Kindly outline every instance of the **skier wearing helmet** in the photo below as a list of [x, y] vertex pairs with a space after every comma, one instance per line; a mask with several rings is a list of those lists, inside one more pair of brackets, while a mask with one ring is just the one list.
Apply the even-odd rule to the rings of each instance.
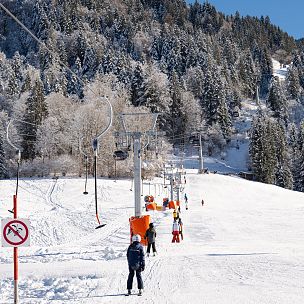
[[133, 282], [133, 278], [136, 271], [137, 282], [139, 291], [138, 295], [142, 295], [143, 285], [143, 281], [141, 276], [141, 272], [145, 270], [145, 264], [144, 251], [143, 247], [140, 243], [141, 239], [140, 235], [136, 234], [132, 236], [132, 243], [128, 248], [127, 253], [127, 257], [129, 269], [129, 274], [127, 282], [128, 295], [132, 294], [131, 293]]

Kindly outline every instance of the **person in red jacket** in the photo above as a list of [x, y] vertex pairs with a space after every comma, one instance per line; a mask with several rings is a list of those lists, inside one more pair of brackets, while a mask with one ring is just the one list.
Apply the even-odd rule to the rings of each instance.
[[179, 223], [178, 223], [177, 219], [174, 219], [173, 225], [172, 228], [172, 233], [173, 237], [172, 239], [172, 243], [176, 242], [179, 243], [180, 241], [179, 235], [180, 227]]

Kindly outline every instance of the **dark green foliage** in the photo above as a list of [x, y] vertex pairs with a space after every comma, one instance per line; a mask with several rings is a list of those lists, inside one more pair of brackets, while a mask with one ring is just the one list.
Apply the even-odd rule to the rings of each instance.
[[277, 121], [272, 124], [272, 134], [274, 135], [275, 151], [276, 158], [275, 179], [275, 184], [281, 187], [289, 189], [293, 189], [293, 179], [291, 169], [290, 155], [289, 155], [286, 137], [284, 129]]
[[283, 90], [282, 86], [278, 78], [274, 78], [272, 81], [268, 97], [267, 98], [267, 103], [268, 107], [272, 110], [273, 116], [274, 117], [278, 119], [282, 122], [286, 124], [287, 122], [288, 117], [287, 104], [287, 99], [284, 91]]
[[22, 147], [23, 149], [22, 154], [25, 159], [33, 159], [37, 153], [35, 150], [36, 134], [38, 126], [42, 123], [43, 119], [47, 116], [47, 106], [45, 102], [45, 99], [43, 91], [43, 86], [41, 80], [36, 80], [31, 93], [29, 97], [26, 102], [26, 107], [23, 119], [24, 123], [22, 125], [22, 130], [20, 130], [23, 135]]
[[293, 179], [291, 169], [291, 165], [286, 136], [284, 129], [276, 120], [270, 119], [261, 115], [254, 119], [251, 131], [250, 153], [252, 169], [257, 181], [277, 185], [285, 188], [292, 189], [293, 187]]
[[1, 133], [0, 135], [0, 178], [7, 178], [8, 176], [8, 172], [6, 168], [6, 162], [4, 150], [3, 139]]
[[297, 99], [301, 94], [301, 88], [300, 83], [298, 70], [295, 68], [293, 67], [288, 70], [287, 81], [287, 88], [289, 95], [290, 93], [291, 98]]
[[298, 131], [297, 136], [297, 142], [293, 145], [295, 146], [293, 156], [293, 160], [294, 164], [293, 169], [295, 184], [294, 188], [299, 191], [304, 192], [304, 122], [302, 122]]
[[275, 182], [275, 169], [276, 165], [275, 152], [275, 145], [274, 138], [272, 135], [272, 129], [271, 122], [263, 116], [258, 116], [260, 117], [254, 119], [252, 126], [251, 133], [251, 139], [249, 152], [251, 157], [252, 170], [255, 176], [257, 181], [271, 184]]
[[[270, 22], [269, 17], [241, 17], [238, 12], [233, 16], [225, 16], [207, 1], [203, 4], [196, 0], [192, 5], [183, 0], [118, 0], [114, 1], [86, 0], [47, 0], [17, 1], [6, 0], [1, 1], [52, 50], [52, 54], [39, 45], [0, 9], [0, 107], [9, 115], [13, 112], [16, 102], [26, 92], [30, 92], [23, 119], [35, 125], [21, 124], [23, 139], [24, 157], [30, 159], [36, 156], [35, 146], [37, 127], [48, 114], [43, 96], [57, 91], [65, 96], [84, 98], [84, 84], [58, 62], [63, 61], [86, 84], [90, 84], [100, 75], [114, 75], [117, 86], [130, 93], [125, 99], [136, 107], [145, 106], [154, 112], [162, 112], [159, 121], [160, 127], [172, 138], [177, 138], [188, 129], [193, 113], [192, 104], [199, 116], [192, 127], [199, 128], [202, 118], [208, 127], [216, 130], [218, 137], [230, 141], [232, 115], [240, 110], [241, 102], [247, 98], [253, 98], [258, 85], [261, 98], [267, 97], [267, 105], [271, 110], [272, 120], [262, 116], [253, 124], [251, 150], [254, 171], [260, 181], [277, 184], [289, 188], [291, 183], [286, 142], [284, 133], [289, 122], [286, 93], [280, 83], [272, 79], [272, 57], [294, 64], [287, 77], [287, 91], [292, 98], [303, 101], [304, 79], [304, 54], [299, 41], [297, 46], [294, 39]], [[297, 168], [301, 167], [300, 152], [294, 152], [298, 156], [292, 156], [297, 162]], [[275, 131], [278, 127], [274, 119], [284, 126], [283, 130]], [[42, 82], [30, 78], [38, 74]], [[284, 146], [276, 147], [275, 141], [283, 142]], [[297, 142], [297, 151], [301, 149]]]

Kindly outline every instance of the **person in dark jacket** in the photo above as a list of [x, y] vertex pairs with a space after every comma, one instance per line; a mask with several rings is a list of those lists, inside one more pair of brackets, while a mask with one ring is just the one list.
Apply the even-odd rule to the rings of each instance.
[[148, 228], [145, 234], [145, 236], [144, 238], [148, 240], [147, 255], [148, 257], [150, 254], [150, 250], [152, 245], [153, 255], [155, 256], [157, 251], [156, 250], [155, 244], [156, 232], [153, 223], [150, 223]]
[[129, 269], [129, 274], [127, 282], [128, 295], [132, 294], [131, 293], [133, 282], [133, 278], [136, 271], [137, 282], [140, 296], [142, 294], [143, 286], [143, 282], [142, 278], [141, 273], [145, 268], [145, 264], [144, 251], [143, 247], [140, 243], [141, 239], [140, 235], [137, 234], [132, 236], [132, 243], [128, 248], [127, 253], [127, 257]]
[[183, 223], [181, 219], [181, 218], [178, 219], [179, 227], [179, 233], [181, 237], [181, 240], [183, 240]]
[[186, 192], [184, 195], [185, 205], [187, 211], [188, 209], [188, 198]]

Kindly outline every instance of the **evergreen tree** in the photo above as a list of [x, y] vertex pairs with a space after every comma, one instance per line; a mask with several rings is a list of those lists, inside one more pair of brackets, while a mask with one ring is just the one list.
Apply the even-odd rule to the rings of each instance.
[[260, 89], [259, 91], [262, 97], [267, 96], [269, 89], [273, 72], [272, 63], [271, 57], [268, 51], [264, 48], [261, 52], [258, 63], [260, 67]]
[[292, 67], [288, 69], [288, 73], [286, 78], [287, 84], [287, 88], [289, 95], [290, 93], [291, 98], [297, 99], [299, 97], [301, 93], [301, 89], [298, 71], [296, 68]]
[[6, 168], [6, 162], [4, 148], [3, 139], [1, 133], [0, 134], [0, 178], [7, 178], [8, 176], [8, 172]]
[[37, 132], [38, 126], [42, 124], [43, 119], [47, 116], [48, 112], [47, 111], [47, 106], [45, 101], [45, 97], [43, 91], [43, 85], [40, 80], [36, 80], [33, 86], [31, 94], [26, 101], [26, 107], [23, 119], [24, 123], [25, 122], [24, 126], [22, 130], [23, 138], [22, 145], [23, 151], [23, 155], [25, 159], [32, 159], [36, 156], [35, 145], [36, 140], [37, 136]]
[[[79, 97], [81, 100], [84, 96], [83, 90], [83, 86], [82, 84], [75, 75], [68, 71], [66, 74], [66, 79], [67, 83], [66, 87], [67, 91], [68, 94], [75, 95]], [[82, 75], [82, 71], [81, 62], [79, 58], [77, 57], [74, 64], [72, 68], [72, 70], [81, 80]]]
[[243, 83], [243, 87], [242, 90], [244, 95], [248, 97], [253, 97], [254, 95], [255, 90], [256, 86], [256, 78], [257, 80], [256, 73], [254, 63], [251, 54], [248, 49], [241, 55], [239, 67], [240, 79]]
[[294, 177], [295, 183], [294, 181], [295, 187], [294, 185], [295, 190], [299, 191], [304, 192], [304, 122], [302, 122], [300, 126], [298, 134], [297, 147], [297, 153], [295, 154], [294, 165]]
[[285, 133], [283, 128], [278, 122], [274, 122], [271, 127], [272, 131], [271, 132], [274, 136], [276, 158], [277, 163], [275, 171], [276, 170], [275, 174], [276, 180], [275, 184], [281, 187], [289, 189], [293, 189], [293, 181], [291, 169], [290, 158], [288, 151], [287, 143]]
[[203, 107], [206, 112], [206, 117], [207, 123], [211, 126], [218, 123], [221, 127], [224, 136], [226, 137], [230, 134], [231, 120], [229, 115], [228, 108], [226, 102], [225, 87], [222, 80], [218, 69], [212, 59], [209, 59], [209, 64], [205, 76], [203, 90], [201, 98]]
[[285, 96], [285, 94], [281, 85], [278, 79], [274, 78], [272, 81], [268, 97], [266, 102], [267, 102], [268, 107], [271, 109], [273, 113], [273, 117], [277, 118], [278, 119], [285, 124], [287, 123], [288, 116], [287, 105], [287, 100]]
[[144, 81], [144, 77], [142, 69], [140, 65], [139, 64], [135, 67], [131, 81], [131, 103], [135, 106], [137, 106], [141, 104], [142, 100], [142, 98], [145, 92]]
[[171, 128], [173, 140], [174, 142], [174, 137], [179, 137], [183, 134], [185, 133], [185, 125], [186, 117], [185, 113], [182, 112], [182, 88], [176, 72], [173, 72], [172, 78], [171, 80], [170, 91], [171, 99], [172, 101], [170, 109], [171, 124]]
[[28, 92], [26, 91], [30, 91], [31, 87], [31, 78], [29, 73], [27, 73], [21, 88], [21, 93]]
[[251, 158], [251, 162], [252, 170], [255, 176], [256, 180], [262, 182], [266, 183], [273, 184], [275, 180], [275, 168], [276, 164], [275, 149], [275, 143], [274, 138], [272, 132], [273, 129], [270, 120], [261, 115], [254, 119], [252, 124], [250, 140], [249, 153]]

